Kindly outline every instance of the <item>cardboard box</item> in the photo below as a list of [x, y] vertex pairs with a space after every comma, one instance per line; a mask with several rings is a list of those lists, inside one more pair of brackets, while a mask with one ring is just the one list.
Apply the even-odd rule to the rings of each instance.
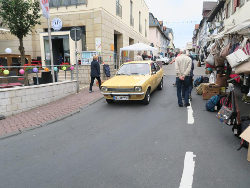
[[208, 100], [209, 99], [213, 96], [221, 94], [220, 93], [220, 87], [218, 85], [209, 83], [204, 83], [202, 86], [203, 93], [202, 95], [204, 100]]
[[205, 84], [204, 83], [202, 87], [203, 89], [203, 93], [215, 93], [215, 92], [219, 94], [220, 92], [220, 86], [216, 85], [217, 84], [206, 83]]
[[[250, 126], [240, 135], [240, 137], [249, 143], [250, 143]], [[250, 144], [249, 145], [247, 159], [250, 163]]]

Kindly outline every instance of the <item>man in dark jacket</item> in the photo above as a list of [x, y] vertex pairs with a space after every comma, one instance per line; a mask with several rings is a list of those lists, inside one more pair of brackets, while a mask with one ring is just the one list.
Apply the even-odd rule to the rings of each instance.
[[92, 87], [95, 79], [97, 79], [99, 84], [99, 89], [101, 86], [100, 71], [100, 65], [98, 61], [98, 56], [94, 56], [93, 59], [93, 61], [91, 63], [91, 71], [90, 75], [91, 77], [91, 81], [89, 90], [90, 94], [92, 91]]

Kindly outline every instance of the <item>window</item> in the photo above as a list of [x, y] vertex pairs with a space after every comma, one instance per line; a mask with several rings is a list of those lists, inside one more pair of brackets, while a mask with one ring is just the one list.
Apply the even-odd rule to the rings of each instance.
[[75, 6], [80, 5], [87, 5], [87, 0], [50, 0], [49, 3], [50, 7], [57, 7], [66, 6], [77, 5]]
[[154, 63], [157, 73], [160, 69], [160, 66], [156, 63]]
[[133, 13], [133, 2], [134, 1], [130, 0], [130, 25], [133, 26], [134, 26], [134, 22]]
[[240, 2], [239, 6], [242, 7], [244, 5], [245, 1], [246, 0], [240, 0]]
[[147, 37], [147, 20], [145, 18], [145, 37]]
[[240, 0], [233, 0], [233, 13], [236, 11], [237, 7], [241, 6], [240, 5]]
[[142, 33], [141, 19], [141, 12], [139, 10], [139, 32]]
[[116, 0], [116, 15], [122, 17], [122, 7], [120, 3], [120, 0]]

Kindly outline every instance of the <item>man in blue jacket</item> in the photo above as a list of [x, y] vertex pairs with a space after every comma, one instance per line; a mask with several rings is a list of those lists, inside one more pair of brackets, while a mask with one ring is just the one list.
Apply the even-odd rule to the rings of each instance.
[[89, 90], [90, 94], [92, 91], [92, 87], [95, 79], [97, 79], [99, 84], [99, 88], [101, 88], [101, 84], [100, 73], [100, 65], [98, 61], [98, 56], [94, 56], [93, 59], [93, 61], [91, 63], [91, 71], [90, 75], [91, 77], [91, 81]]

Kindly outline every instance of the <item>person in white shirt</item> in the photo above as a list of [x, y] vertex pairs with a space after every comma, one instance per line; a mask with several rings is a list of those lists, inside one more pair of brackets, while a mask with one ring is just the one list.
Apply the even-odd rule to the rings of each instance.
[[[178, 103], [179, 107], [183, 107], [183, 106], [182, 96], [184, 96], [184, 100], [185, 104], [184, 105], [187, 106], [185, 107], [190, 106], [189, 99], [189, 93], [190, 77], [190, 73], [192, 65], [192, 59], [186, 55], [186, 51], [185, 50], [180, 52], [181, 56], [180, 54], [175, 60], [176, 78], [177, 93]], [[183, 95], [182, 94], [182, 92], [184, 92]]]

